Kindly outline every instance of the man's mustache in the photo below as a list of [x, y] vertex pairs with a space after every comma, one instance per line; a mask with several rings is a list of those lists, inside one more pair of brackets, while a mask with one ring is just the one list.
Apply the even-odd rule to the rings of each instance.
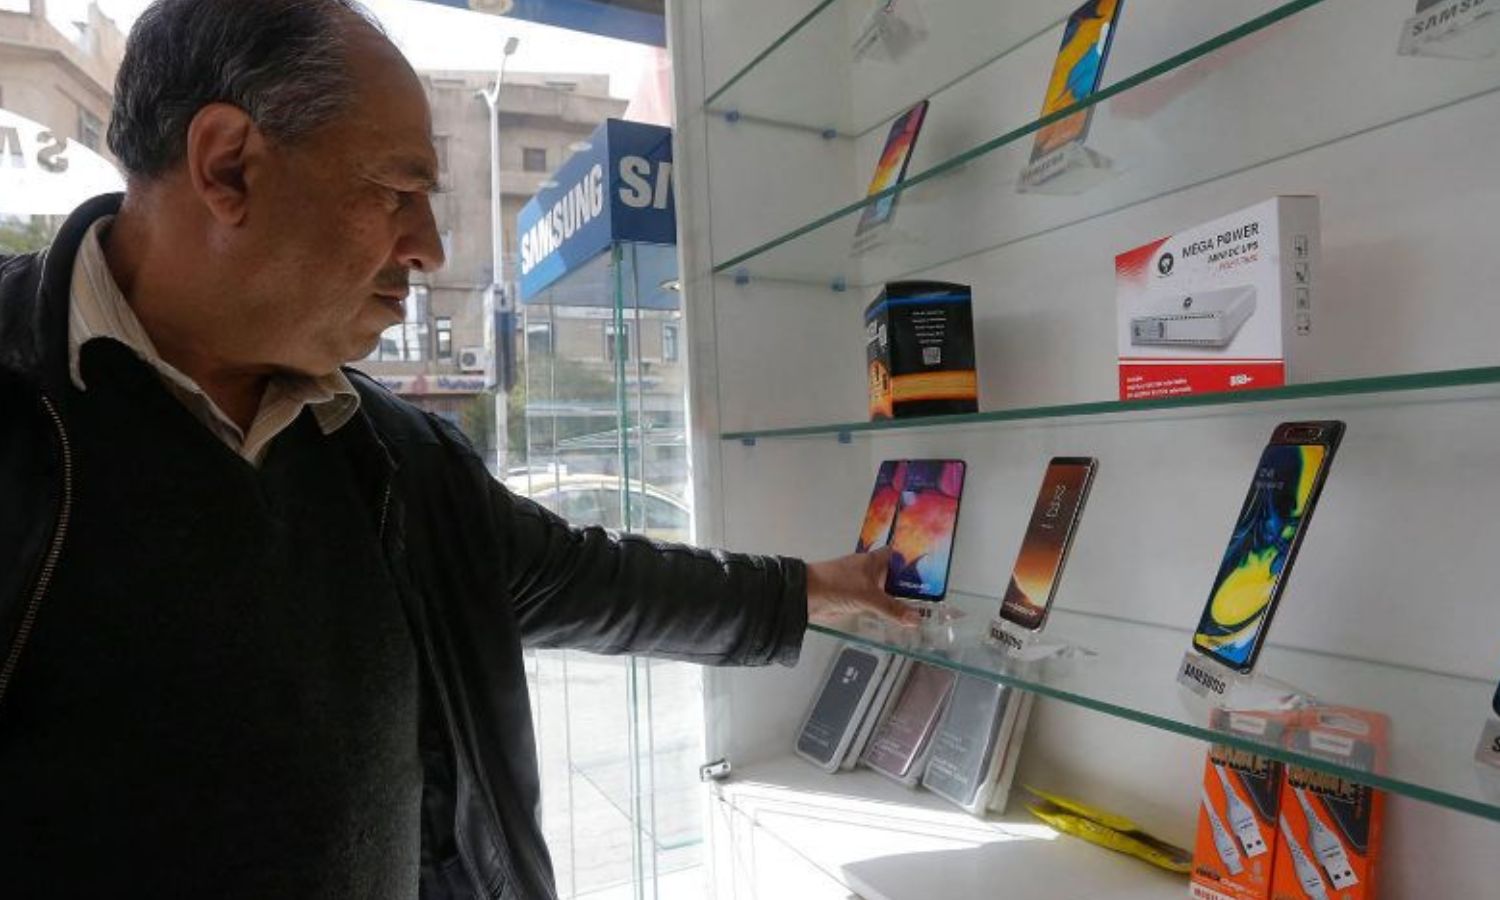
[[398, 292], [404, 294], [409, 292], [409, 279], [407, 270], [403, 268], [384, 271], [378, 274], [375, 281], [375, 286], [379, 292], [393, 294]]

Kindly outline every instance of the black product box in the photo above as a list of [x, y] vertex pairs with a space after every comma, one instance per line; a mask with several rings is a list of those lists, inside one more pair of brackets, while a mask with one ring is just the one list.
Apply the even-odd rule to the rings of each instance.
[[870, 414], [872, 420], [978, 412], [978, 383], [975, 361], [971, 289], [965, 285], [933, 281], [890, 281], [865, 312]]

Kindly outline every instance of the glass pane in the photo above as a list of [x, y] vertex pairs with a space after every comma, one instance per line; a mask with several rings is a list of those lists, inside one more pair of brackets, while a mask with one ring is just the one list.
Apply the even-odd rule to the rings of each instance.
[[[1420, 129], [1420, 117], [1484, 97], [1500, 86], [1500, 58], [1466, 60], [1461, 69], [1395, 53], [1393, 45], [1413, 7], [1407, 0], [1293, 0], [1283, 3], [1164, 3], [1173, 15], [1148, 15], [1146, 6], [1125, 4], [1102, 87], [1081, 104], [1061, 110], [1046, 121], [1036, 118], [1062, 26], [1044, 31], [933, 99], [904, 183], [867, 199], [863, 194], [884, 132], [858, 142], [847, 182], [847, 204], [801, 221], [785, 222], [746, 244], [726, 247], [714, 263], [717, 272], [826, 285], [870, 286], [1110, 213], [1194, 185], [1384, 127]], [[1093, 110], [1086, 141], [1096, 179], [1067, 188], [1022, 182], [1038, 179], [1033, 147], [1038, 129], [1081, 108]], [[866, 207], [895, 197], [891, 227], [856, 249], [856, 230]], [[983, 102], [994, 127], [976, 135], [974, 105]], [[986, 85], [1037, 83], [1036, 92], [986, 91]], [[1209, 117], [1221, 127], [1200, 127]]]

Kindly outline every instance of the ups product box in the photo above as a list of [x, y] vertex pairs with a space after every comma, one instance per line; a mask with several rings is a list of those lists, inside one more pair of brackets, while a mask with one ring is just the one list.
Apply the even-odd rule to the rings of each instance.
[[1153, 399], [1214, 392], [1268, 388], [1295, 382], [1300, 367], [1316, 357], [1314, 311], [1320, 252], [1318, 198], [1314, 196], [1280, 196], [1116, 255], [1118, 374], [1120, 400]]
[[971, 289], [965, 285], [932, 281], [889, 282], [865, 312], [870, 415], [872, 420], [978, 412], [978, 383], [975, 361]]
[[[1191, 876], [1191, 896], [1197, 900], [1267, 900], [1271, 895], [1283, 779], [1283, 764], [1254, 751], [1227, 745], [1214, 745], [1209, 750], [1203, 778]], [[1284, 713], [1218, 711], [1214, 715], [1213, 728], [1273, 746], [1281, 746], [1284, 732], [1293, 719]]]
[[[1384, 817], [1384, 793], [1358, 781], [1310, 767], [1288, 764], [1285, 768], [1281, 801], [1280, 835], [1273, 878], [1272, 900], [1302, 900], [1306, 897], [1326, 897], [1341, 900], [1373, 900], [1378, 896], [1376, 880]], [[1385, 764], [1389, 721], [1379, 713], [1340, 707], [1320, 707], [1302, 713], [1296, 727], [1287, 732], [1286, 746], [1300, 755], [1324, 759], [1345, 769], [1378, 772]]]

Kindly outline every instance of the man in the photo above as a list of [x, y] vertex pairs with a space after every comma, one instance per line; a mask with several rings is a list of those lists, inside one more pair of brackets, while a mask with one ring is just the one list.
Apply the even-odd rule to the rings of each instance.
[[0, 261], [0, 891], [6, 897], [547, 898], [556, 894], [539, 826], [536, 761], [521, 656], [522, 644], [744, 665], [795, 661], [807, 620], [863, 609], [903, 615], [878, 586], [883, 557], [852, 557], [820, 564], [669, 546], [569, 525], [490, 480], [460, 435], [340, 365], [366, 356], [382, 330], [402, 320], [409, 275], [444, 263], [429, 203], [437, 171], [424, 95], [413, 71], [352, 0], [159, 0], [137, 22], [119, 76], [109, 143], [128, 173], [126, 195], [96, 199], [74, 213], [47, 252]]

